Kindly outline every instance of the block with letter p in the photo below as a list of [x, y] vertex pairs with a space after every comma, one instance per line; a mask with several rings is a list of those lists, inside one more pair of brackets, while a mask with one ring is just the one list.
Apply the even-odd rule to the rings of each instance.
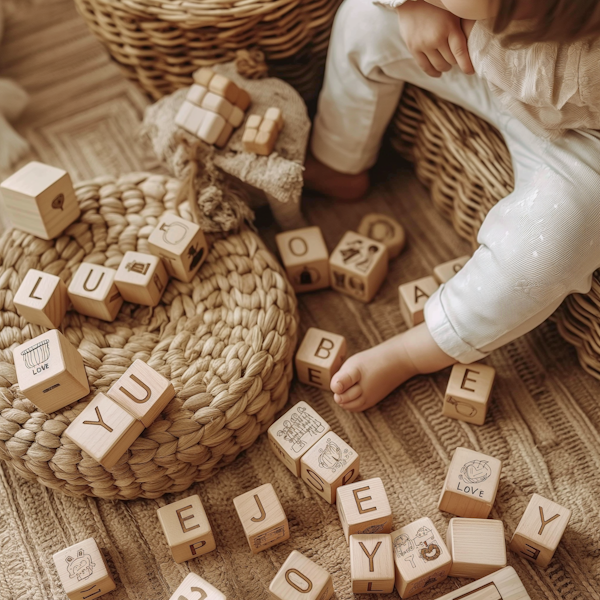
[[322, 567], [299, 552], [294, 550], [289, 556], [280, 569], [270, 585], [269, 590], [273, 598], [277, 600], [328, 600], [335, 594], [331, 575]]
[[494, 368], [480, 363], [468, 364], [470, 365], [455, 364], [452, 369], [443, 404], [443, 415], [474, 424], [482, 425], [485, 421], [495, 375]]
[[298, 378], [301, 382], [326, 390], [330, 389], [331, 378], [340, 368], [346, 356], [346, 341], [343, 336], [315, 328], [309, 328], [297, 352], [295, 361]]

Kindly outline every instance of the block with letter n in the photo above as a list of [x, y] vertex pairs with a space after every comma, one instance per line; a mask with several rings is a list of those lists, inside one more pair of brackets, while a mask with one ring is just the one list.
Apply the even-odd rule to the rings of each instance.
[[298, 378], [302, 382], [329, 391], [331, 379], [341, 366], [345, 358], [347, 350], [346, 340], [343, 336], [315, 328], [309, 328], [297, 352], [295, 361]]

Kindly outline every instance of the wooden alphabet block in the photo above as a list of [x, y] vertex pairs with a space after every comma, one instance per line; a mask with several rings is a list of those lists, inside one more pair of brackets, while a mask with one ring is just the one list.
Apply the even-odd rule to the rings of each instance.
[[369, 302], [374, 297], [385, 278], [388, 272], [388, 254], [385, 245], [349, 230], [344, 236], [330, 256], [331, 285], [334, 289], [364, 302]]
[[[190, 88], [186, 96], [186, 100], [198, 106], [202, 106], [203, 101], [207, 94], [209, 93], [207, 87], [195, 84], [190, 87]], [[202, 108], [207, 108], [206, 106]]]
[[341, 366], [345, 359], [347, 350], [345, 337], [315, 328], [308, 329], [295, 357], [295, 362], [298, 379], [302, 382], [329, 391], [331, 379]]
[[347, 543], [351, 535], [362, 534], [390, 533], [392, 529], [392, 513], [387, 495], [381, 478], [374, 478], [367, 480], [355, 482], [337, 488], [337, 508]]
[[226, 596], [216, 588], [195, 573], [189, 573], [175, 592], [170, 598], [170, 600], [226, 600]]
[[404, 247], [406, 242], [406, 236], [404, 228], [393, 218], [383, 214], [376, 213], [372, 213], [365, 216], [360, 223], [358, 229], [358, 233], [364, 236], [384, 244], [388, 251], [388, 255], [389, 259], [393, 259], [399, 255]]
[[402, 599], [408, 598], [444, 580], [449, 573], [452, 563], [452, 558], [442, 538], [430, 518], [424, 517], [405, 526], [395, 531], [391, 535], [394, 551], [396, 587], [398, 593]]
[[353, 593], [392, 593], [395, 582], [394, 557], [392, 545], [392, 537], [388, 534], [361, 534], [349, 536], [352, 589]]
[[149, 254], [127, 251], [120, 264], [115, 277], [115, 283], [124, 300], [137, 304], [151, 306], [156, 306], [159, 302], [165, 289], [169, 279], [164, 262], [159, 257]]
[[435, 278], [440, 285], [448, 281], [467, 263], [471, 256], [466, 255], [446, 262], [439, 265], [434, 268], [434, 274]]
[[21, 392], [42, 411], [50, 414], [89, 394], [89, 386], [83, 360], [77, 349], [55, 328], [13, 349], [13, 357], [17, 378]]
[[525, 512], [514, 533], [509, 547], [514, 552], [539, 566], [544, 568], [549, 565], [571, 517], [571, 511], [557, 503], [547, 499], [538, 494], [533, 494]]
[[335, 594], [331, 575], [323, 568], [299, 552], [294, 550], [284, 563], [271, 583], [269, 590], [275, 600], [328, 600]]
[[236, 103], [239, 93], [239, 88], [233, 81], [222, 75], [218, 74], [214, 74], [209, 83], [208, 86], [209, 91], [221, 96], [233, 104]]
[[244, 88], [239, 88], [239, 92], [238, 97], [235, 104], [239, 109], [245, 113], [249, 106], [251, 102], [251, 98], [248, 92]]
[[64, 170], [38, 162], [31, 162], [0, 184], [0, 196], [3, 200], [7, 215], [16, 228], [40, 238], [50, 240], [57, 237], [80, 216], [80, 209], [69, 174]]
[[141, 433], [144, 428], [143, 424], [132, 416], [115, 402], [100, 392], [94, 398], [73, 421], [63, 434], [99, 463], [107, 469], [113, 468]]
[[216, 544], [210, 524], [201, 501], [198, 495], [194, 495], [162, 507], [157, 510], [158, 518], [175, 562], [181, 563], [216, 550]]
[[443, 415], [474, 424], [482, 425], [485, 421], [495, 375], [495, 369], [483, 364], [476, 363], [468, 365], [458, 364], [453, 366], [443, 404]]
[[84, 262], [80, 264], [69, 285], [68, 294], [74, 309], [81, 314], [111, 322], [115, 319], [123, 303], [123, 298], [115, 283], [116, 270], [99, 265]]
[[201, 267], [208, 254], [208, 243], [202, 230], [197, 224], [170, 213], [164, 213], [160, 218], [157, 225], [148, 238], [148, 245], [151, 253], [164, 259], [164, 265], [169, 275], [181, 281], [190, 282]]
[[210, 82], [215, 74], [213, 70], [207, 67], [202, 67], [193, 73], [193, 79], [196, 84], [208, 88]]
[[106, 562], [94, 538], [89, 538], [52, 555], [64, 591], [70, 600], [85, 600], [99, 597], [111, 591], [115, 590], [116, 586], [113, 580]]
[[290, 470], [295, 476], [299, 477], [301, 472], [300, 459], [306, 452], [330, 430], [329, 424], [323, 419], [305, 402], [299, 402], [272, 424], [268, 431], [268, 439], [274, 453]]
[[485, 577], [453, 591], [437, 599], [438, 600], [531, 600], [526, 590], [514, 569], [510, 567], [505, 568]]
[[201, 107], [208, 111], [216, 113], [222, 116], [226, 120], [230, 117], [233, 107], [231, 103], [223, 97], [211, 92], [207, 92], [202, 99]]
[[427, 301], [432, 294], [436, 291], [439, 286], [435, 279], [431, 276], [429, 276], [418, 280], [404, 284], [399, 287], [400, 305], [400, 310], [407, 327], [411, 328], [423, 322], [424, 322], [424, 308]]
[[268, 483], [236, 497], [233, 501], [244, 530], [248, 543], [253, 554], [260, 552], [289, 539], [290, 535], [288, 521], [282, 506], [272, 485]]
[[444, 484], [438, 505], [439, 510], [453, 514], [461, 517], [486, 519], [489, 515], [495, 499], [499, 483], [502, 464], [500, 460], [466, 448], [458, 447], [455, 451]]
[[69, 299], [66, 286], [62, 280], [57, 276], [30, 268], [14, 296], [13, 301], [18, 313], [30, 323], [40, 325], [50, 329], [59, 327], [69, 305]]
[[454, 518], [449, 522], [446, 538], [446, 543], [452, 557], [452, 566], [448, 576], [455, 577], [464, 577], [478, 579], [506, 567], [507, 563], [506, 548], [503, 522], [498, 520]]
[[292, 286], [297, 293], [307, 292], [329, 287], [330, 280], [329, 271], [329, 254], [320, 227], [314, 226], [281, 233], [276, 236], [276, 243], [287, 274]]
[[284, 123], [283, 115], [281, 109], [276, 107], [269, 107], [265, 113], [264, 118], [265, 121], [270, 121], [276, 125], [277, 132], [279, 132], [283, 129]]

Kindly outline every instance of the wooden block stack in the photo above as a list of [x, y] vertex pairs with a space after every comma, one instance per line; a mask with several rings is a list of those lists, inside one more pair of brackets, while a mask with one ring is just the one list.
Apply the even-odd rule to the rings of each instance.
[[270, 107], [265, 113], [264, 117], [257, 115], [251, 115], [248, 117], [242, 139], [245, 152], [255, 153], [262, 156], [268, 156], [273, 152], [277, 139], [284, 125], [283, 115], [281, 109], [274, 107]]

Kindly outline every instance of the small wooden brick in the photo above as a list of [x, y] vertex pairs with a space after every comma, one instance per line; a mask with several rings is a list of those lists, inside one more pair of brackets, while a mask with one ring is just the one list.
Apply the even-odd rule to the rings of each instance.
[[467, 263], [471, 256], [463, 256], [458, 258], [457, 258], [439, 265], [434, 268], [434, 274], [435, 278], [440, 285], [448, 281]]
[[248, 543], [253, 554], [256, 554], [288, 539], [290, 535], [288, 521], [282, 506], [272, 485], [267, 483], [237, 497], [233, 500], [235, 508], [242, 524]]
[[243, 133], [242, 140], [244, 151], [251, 153], [255, 153], [256, 149], [255, 143], [258, 133], [258, 129], [249, 128], [247, 125]]
[[277, 138], [278, 132], [274, 129], [268, 131], [263, 131], [259, 130], [256, 136], [255, 141], [255, 150], [256, 154], [263, 156], [269, 156], [273, 152], [274, 148]]
[[266, 110], [264, 117], [264, 120], [273, 122], [276, 126], [278, 133], [282, 130], [284, 125], [284, 121], [282, 112], [280, 108], [271, 107]]
[[443, 407], [443, 414], [452, 418], [474, 424], [482, 425], [485, 421], [495, 375], [495, 369], [483, 364], [475, 363], [470, 365], [457, 364], [453, 366], [446, 392]]
[[332, 377], [340, 368], [345, 359], [347, 350], [346, 341], [343, 336], [324, 331], [316, 328], [309, 328], [296, 354], [295, 362], [298, 379], [302, 382], [329, 391]]
[[437, 599], [438, 600], [531, 600], [526, 590], [514, 569], [510, 566], [451, 592]]
[[175, 121], [175, 123], [196, 137], [198, 130], [203, 122], [207, 114], [207, 111], [197, 106], [185, 101], [177, 115]]
[[203, 97], [201, 107], [205, 110], [219, 114], [226, 120], [230, 117], [233, 107], [233, 105], [226, 99], [212, 92], [209, 92]]
[[227, 123], [221, 115], [207, 110], [205, 116], [197, 131], [197, 136], [208, 144], [216, 144], [226, 127]]
[[394, 559], [391, 536], [387, 534], [360, 534], [350, 536], [350, 554], [352, 589], [353, 593], [392, 593], [395, 581]]
[[238, 97], [236, 100], [235, 105], [244, 113], [246, 112], [251, 102], [251, 98], [248, 92], [244, 88], [239, 88], [239, 92]]
[[193, 79], [196, 84], [208, 88], [211, 81], [215, 74], [213, 70], [206, 67], [202, 67], [193, 73]]
[[40, 325], [47, 328], [58, 328], [69, 306], [69, 299], [66, 284], [57, 276], [33, 269], [29, 269], [15, 295], [13, 301], [18, 313], [30, 323]]
[[502, 465], [501, 461], [493, 457], [465, 448], [458, 447], [455, 451], [445, 480], [438, 505], [439, 510], [453, 514], [460, 517], [487, 519], [494, 503], [499, 483]]
[[158, 518], [164, 533], [173, 558], [176, 563], [181, 563], [216, 550], [216, 544], [210, 524], [201, 501], [198, 495], [193, 495], [162, 507], [157, 510]]
[[424, 308], [427, 301], [432, 294], [438, 289], [439, 285], [431, 275], [424, 278], [404, 284], [399, 287], [400, 305], [400, 310], [407, 327], [411, 328], [423, 322], [424, 322]]
[[228, 122], [226, 122], [222, 131], [219, 137], [215, 143], [215, 147], [216, 146], [221, 149], [226, 146], [230, 138], [233, 131], [233, 126]]
[[362, 534], [390, 533], [392, 528], [392, 513], [387, 495], [381, 478], [373, 478], [368, 480], [360, 481], [339, 487], [337, 491], [337, 508], [347, 543], [351, 535]]
[[88, 538], [61, 551], [54, 554], [53, 559], [62, 585], [65, 592], [70, 600], [86, 600], [90, 598], [96, 598], [117, 589], [106, 562], [94, 538]]
[[195, 105], [189, 101], [185, 100], [180, 107], [176, 115], [174, 120], [175, 124], [184, 129], [186, 121]]
[[514, 533], [509, 546], [512, 551], [541, 567], [546, 568], [551, 561], [571, 517], [571, 511], [557, 503], [547, 499], [537, 493], [533, 495]]
[[289, 556], [280, 569], [270, 585], [269, 590], [273, 598], [277, 600], [328, 600], [333, 596], [334, 592], [332, 577], [325, 569], [299, 552], [294, 550]]
[[157, 306], [166, 288], [169, 279], [164, 262], [159, 257], [149, 254], [127, 251], [120, 264], [115, 277], [115, 283], [124, 300], [137, 304], [151, 306]]
[[17, 378], [21, 392], [43, 412], [52, 413], [89, 394], [89, 386], [83, 360], [77, 349], [55, 328], [13, 349], [13, 357]]
[[232, 81], [223, 75], [215, 74], [210, 80], [208, 87], [209, 91], [221, 96], [231, 103], [235, 104], [239, 95], [239, 87]]
[[189, 573], [170, 598], [170, 600], [226, 600], [226, 596], [216, 588], [199, 576], [194, 573]]
[[234, 128], [238, 128], [242, 123], [244, 119], [245, 114], [242, 109], [237, 106], [233, 106], [231, 113], [228, 118], [229, 124]]
[[95, 264], [85, 262], [80, 264], [69, 285], [68, 294], [74, 309], [81, 314], [111, 322], [115, 319], [123, 303], [123, 298], [115, 283], [116, 270]]
[[383, 214], [375, 213], [365, 215], [358, 228], [358, 233], [364, 236], [382, 243], [387, 247], [389, 259], [392, 259], [398, 256], [404, 248], [406, 241], [406, 236], [404, 228], [393, 218]]
[[186, 100], [198, 106], [202, 107], [203, 101], [209, 92], [205, 86], [194, 84], [190, 88], [186, 96]]

